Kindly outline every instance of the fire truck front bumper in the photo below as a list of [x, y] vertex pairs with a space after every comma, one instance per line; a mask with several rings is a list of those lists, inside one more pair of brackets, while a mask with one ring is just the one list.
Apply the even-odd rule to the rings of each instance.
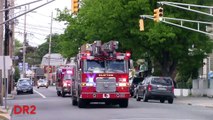
[[69, 87], [63, 87], [63, 92], [70, 93], [70, 91], [71, 91]]
[[126, 99], [130, 98], [130, 93], [128, 92], [123, 92], [109, 93], [104, 93], [90, 92], [83, 92], [80, 96], [80, 98], [85, 99]]

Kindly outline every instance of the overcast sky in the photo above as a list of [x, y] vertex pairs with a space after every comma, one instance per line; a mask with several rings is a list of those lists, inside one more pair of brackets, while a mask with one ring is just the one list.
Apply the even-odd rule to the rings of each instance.
[[[58, 8], [62, 10], [66, 7], [69, 9], [71, 8], [71, 0], [55, 0], [55, 1], [36, 10], [32, 13], [28, 13], [27, 16], [26, 23], [27, 25], [26, 30], [28, 34], [27, 35], [27, 39], [30, 45], [35, 46], [37, 46], [45, 42], [45, 40], [46, 36], [50, 34], [50, 29], [51, 13], [53, 10], [53, 17], [56, 17], [56, 10], [54, 9]], [[15, 28], [15, 38], [22, 42], [23, 42], [24, 36], [23, 37], [24, 27], [24, 16], [19, 18], [18, 19], [18, 23]], [[55, 21], [53, 21], [53, 33], [63, 33], [64, 31], [65, 26], [64, 23], [60, 23]], [[43, 1], [36, 3], [31, 4], [29, 7], [29, 9], [31, 9], [42, 4], [52, 0], [43, 0]], [[15, 0], [15, 6], [18, 5], [19, 5], [33, 1], [37, 1], [35, 0]], [[18, 14], [22, 13], [25, 9], [24, 5], [23, 7], [20, 8], [15, 10], [15, 13]]]

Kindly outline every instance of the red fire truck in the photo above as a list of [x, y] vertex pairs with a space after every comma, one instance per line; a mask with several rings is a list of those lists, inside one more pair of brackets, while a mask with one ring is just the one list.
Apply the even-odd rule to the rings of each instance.
[[57, 95], [60, 96], [65, 97], [66, 94], [70, 94], [71, 92], [70, 93], [71, 89], [72, 79], [74, 76], [75, 71], [73, 66], [63, 66], [65, 67], [61, 67], [57, 69], [56, 76], [56, 85]]
[[130, 53], [128, 52], [124, 53], [116, 52], [116, 49], [118, 49], [118, 41], [110, 41], [106, 43], [102, 44], [101, 41], [96, 41], [91, 44], [85, 44], [81, 46], [79, 53], [76, 58], [77, 71], [76, 72], [76, 77], [73, 82], [72, 87], [72, 105], [78, 105], [79, 109], [84, 107], [91, 102], [105, 102], [105, 104], [119, 104], [119, 106], [124, 108], [128, 107], [128, 100], [130, 96], [129, 89], [129, 77], [128, 65], [130, 57]]

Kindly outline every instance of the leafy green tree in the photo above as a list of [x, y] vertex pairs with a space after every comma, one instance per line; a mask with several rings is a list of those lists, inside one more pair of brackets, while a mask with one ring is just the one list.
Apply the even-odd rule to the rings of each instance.
[[[183, 75], [194, 75], [197, 70], [202, 66], [201, 62], [203, 58], [205, 58], [207, 54], [211, 52], [213, 46], [208, 37], [202, 34], [187, 30], [171, 26], [161, 23], [155, 23], [150, 20], [145, 20], [145, 31], [140, 33], [138, 23], [140, 15], [145, 14], [152, 15], [154, 10], [157, 6], [157, 0], [87, 0], [82, 0], [82, 6], [77, 16], [70, 14], [66, 8], [64, 11], [58, 11], [59, 13], [57, 20], [62, 21], [66, 21], [68, 25], [65, 32], [61, 37], [60, 45], [61, 47], [61, 52], [67, 56], [71, 56], [76, 54], [78, 50], [77, 48], [84, 43], [89, 42], [96, 40], [108, 41], [111, 40], [118, 40], [120, 43], [120, 50], [122, 51], [131, 50], [134, 60], [140, 58], [147, 57], [151, 60], [154, 65], [156, 72], [160, 75], [169, 76], [174, 77], [178, 71]], [[201, 20], [209, 17], [199, 16], [197, 14], [183, 11], [176, 8], [165, 7], [164, 11], [166, 16], [180, 18], [184, 18], [196, 20]], [[188, 3], [209, 5], [213, 3], [212, 1], [194, 0], [195, 1], [181, 0], [169, 0], [172, 1]], [[196, 49], [194, 52], [197, 54], [191, 55], [189, 49], [194, 45]], [[194, 24], [188, 24], [186, 25], [194, 27]], [[200, 26], [203, 28], [205, 26]]]
[[[39, 59], [39, 61], [41, 61], [43, 56], [49, 53], [49, 37], [51, 36], [47, 36], [46, 41], [46, 42], [40, 45], [36, 51], [36, 53], [34, 53], [35, 57]], [[51, 40], [51, 53], [57, 53], [62, 50], [61, 49], [60, 45], [61, 39], [59, 34], [54, 34], [50, 37], [52, 37]]]
[[20, 75], [19, 68], [17, 67], [15, 67], [15, 70], [14, 79], [16, 83], [20, 77]]

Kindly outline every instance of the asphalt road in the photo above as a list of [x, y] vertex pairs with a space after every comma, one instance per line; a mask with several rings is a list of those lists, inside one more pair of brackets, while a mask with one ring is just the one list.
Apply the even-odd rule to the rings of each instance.
[[134, 99], [130, 98], [129, 107], [127, 108], [119, 108], [118, 106], [94, 105], [90, 105], [88, 108], [80, 109], [77, 107], [71, 105], [71, 98], [69, 97], [62, 98], [57, 96], [56, 93], [55, 87], [49, 87], [48, 89], [44, 88], [34, 88], [34, 94], [28, 94], [16, 95], [14, 100], [9, 100], [8, 102], [10, 106], [19, 105], [29, 105], [27, 106], [36, 105], [36, 111], [35, 109], [36, 114], [32, 115], [23, 114], [19, 115], [12, 115], [12, 120], [213, 120], [213, 108], [208, 108], [196, 106], [191, 106], [179, 103], [174, 100], [174, 104], [162, 103], [158, 101], [150, 101], [147, 103], [142, 102], [138, 102]]

